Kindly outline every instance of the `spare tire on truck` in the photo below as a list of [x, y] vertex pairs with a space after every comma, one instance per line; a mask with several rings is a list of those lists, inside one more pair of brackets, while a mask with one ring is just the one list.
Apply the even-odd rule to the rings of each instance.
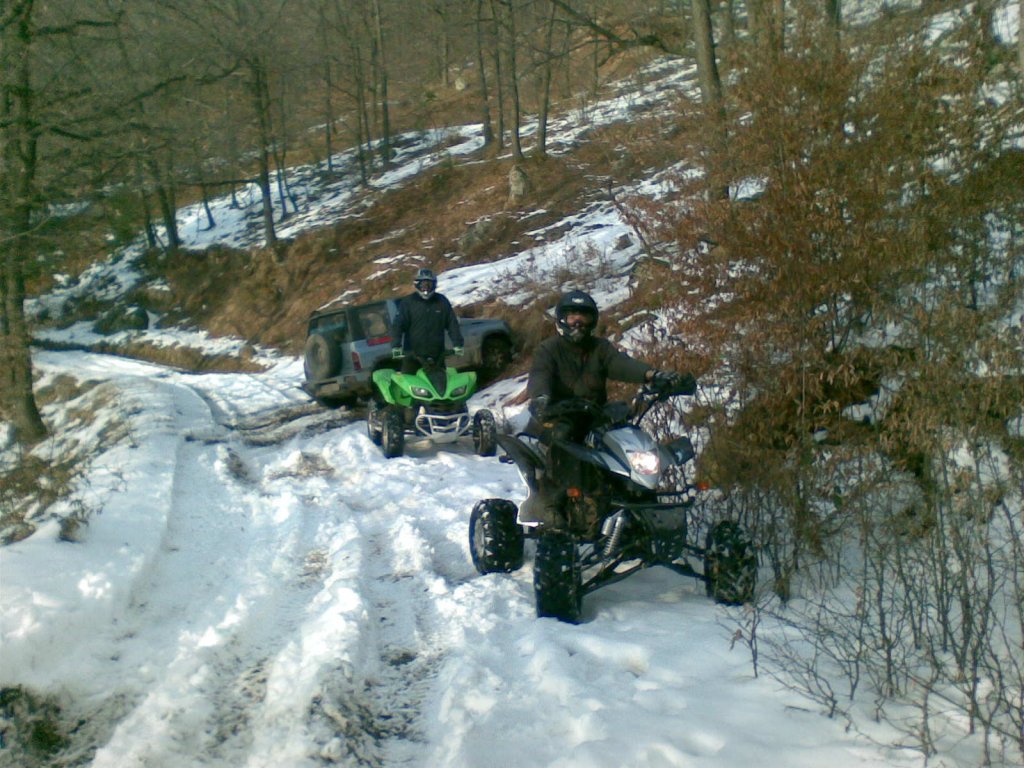
[[306, 341], [304, 351], [304, 370], [307, 381], [316, 382], [333, 377], [340, 371], [341, 353], [338, 347], [321, 334], [310, 334]]

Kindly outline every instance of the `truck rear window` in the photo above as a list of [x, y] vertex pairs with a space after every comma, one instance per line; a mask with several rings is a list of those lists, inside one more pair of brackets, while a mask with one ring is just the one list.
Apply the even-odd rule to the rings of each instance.
[[392, 339], [388, 313], [386, 304], [382, 303], [360, 308], [355, 312], [360, 333], [360, 338], [365, 339], [367, 344], [371, 346], [380, 344], [391, 343]]

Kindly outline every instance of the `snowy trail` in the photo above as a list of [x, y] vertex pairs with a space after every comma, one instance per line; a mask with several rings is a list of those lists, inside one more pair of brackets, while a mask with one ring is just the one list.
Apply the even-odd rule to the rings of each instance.
[[[5, 549], [4, 604], [3, 671], [8, 682], [58, 692], [73, 738], [61, 764], [124, 768], [362, 766], [630, 768], [724, 768], [761, 763], [768, 752], [779, 766], [806, 768], [913, 764], [844, 733], [842, 723], [822, 720], [800, 697], [752, 674], [749, 654], [731, 638], [743, 612], [709, 603], [700, 584], [664, 570], [645, 572], [587, 597], [582, 625], [535, 619], [530, 565], [513, 574], [476, 575], [466, 547], [469, 509], [481, 497], [521, 498], [520, 480], [513, 467], [473, 455], [469, 445], [440, 449], [410, 442], [405, 456], [386, 461], [351, 411], [325, 411], [293, 400], [284, 375], [245, 398], [247, 376], [228, 382], [88, 355], [46, 355], [43, 366], [106, 382], [120, 393], [111, 406], [135, 421], [133, 440], [103, 458], [122, 475], [80, 544], [59, 544], [42, 533]], [[52, 572], [16, 567], [30, 561], [52, 564]], [[227, 391], [235, 398], [235, 411], [219, 406]]]
[[[169, 509], [158, 553], [135, 586], [127, 613], [120, 623], [126, 628], [117, 652], [123, 669], [136, 671], [130, 686], [143, 682], [144, 696], [134, 704], [95, 758], [96, 766], [193, 764], [201, 756], [202, 764], [235, 764], [236, 753], [251, 737], [250, 710], [264, 696], [267, 663], [287, 645], [301, 621], [302, 606], [316, 594], [301, 579], [318, 528], [315, 519], [302, 506], [282, 497], [267, 505], [250, 463], [219, 433], [207, 403], [187, 387], [174, 386], [175, 409], [182, 438], [175, 457]], [[150, 734], [146, 741], [136, 738], [140, 731]]]
[[123, 685], [141, 691], [123, 696], [123, 713], [93, 760], [95, 766], [252, 765], [299, 765], [317, 757], [362, 765], [421, 765], [428, 734], [422, 716], [445, 658], [462, 642], [462, 627], [451, 623], [456, 590], [476, 575], [464, 553], [462, 520], [467, 502], [465, 487], [452, 487], [449, 478], [485, 461], [467, 454], [438, 454], [433, 448], [410, 446], [410, 456], [386, 463], [366, 438], [363, 423], [349, 424], [353, 415], [285, 404], [244, 418], [231, 416], [189, 378], [172, 377], [173, 430], [182, 436], [174, 458], [167, 515], [157, 554], [135, 583], [116, 654], [122, 668], [136, 671]]

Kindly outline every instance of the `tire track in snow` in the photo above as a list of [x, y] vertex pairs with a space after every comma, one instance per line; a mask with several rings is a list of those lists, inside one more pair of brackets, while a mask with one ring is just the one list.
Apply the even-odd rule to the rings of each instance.
[[357, 588], [365, 615], [359, 640], [362, 662], [358, 667], [347, 665], [323, 683], [323, 694], [317, 702], [321, 715], [330, 720], [339, 733], [341, 754], [362, 766], [419, 765], [423, 736], [419, 722], [423, 703], [445, 649], [433, 601], [429, 599], [431, 575], [409, 565], [417, 560], [416, 543], [410, 543], [408, 524], [392, 502], [373, 510], [359, 505], [353, 508], [363, 555]]
[[[333, 722], [338, 732], [335, 759], [363, 766], [421, 766], [428, 748], [425, 715], [436, 694], [437, 676], [463, 629], [448, 618], [456, 598], [453, 591], [473, 574], [464, 552], [446, 539], [432, 540], [437, 530], [436, 522], [424, 526], [423, 515], [462, 515], [462, 510], [436, 510], [435, 488], [446, 485], [445, 472], [430, 456], [384, 460], [354, 426], [346, 430], [326, 453], [327, 460], [348, 470], [340, 472], [335, 490], [359, 532], [360, 560], [355, 586], [366, 614], [359, 639], [361, 666], [345, 665], [323, 683], [323, 694], [318, 703], [320, 716]], [[391, 498], [396, 487], [403, 487], [403, 497]]]
[[[277, 496], [260, 486], [260, 475], [251, 457], [222, 430], [211, 424], [215, 413], [201, 393], [178, 385], [173, 394], [178, 426], [185, 434], [175, 459], [170, 504], [161, 549], [144, 578], [137, 582], [120, 653], [145, 684], [134, 683], [141, 695], [126, 694], [126, 711], [95, 758], [95, 766], [240, 765], [249, 753], [253, 739], [251, 721], [266, 693], [269, 665], [290, 644], [323, 574], [323, 557], [317, 541], [320, 515], [288, 490]], [[166, 627], [176, 627], [177, 637], [159, 637]], [[157, 658], [146, 658], [155, 647]], [[150, 735], [139, 740], [139, 731]]]

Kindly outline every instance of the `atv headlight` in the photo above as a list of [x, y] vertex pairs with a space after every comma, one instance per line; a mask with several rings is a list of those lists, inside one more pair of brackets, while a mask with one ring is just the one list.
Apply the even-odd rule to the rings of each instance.
[[660, 454], [656, 451], [635, 451], [626, 453], [632, 471], [642, 475], [657, 475], [660, 471]]
[[450, 392], [450, 397], [460, 397], [464, 395], [468, 387], [464, 385], [456, 388]]
[[414, 386], [410, 388], [412, 393], [415, 397], [424, 399], [428, 399], [432, 397], [432, 393], [427, 389], [423, 387]]

